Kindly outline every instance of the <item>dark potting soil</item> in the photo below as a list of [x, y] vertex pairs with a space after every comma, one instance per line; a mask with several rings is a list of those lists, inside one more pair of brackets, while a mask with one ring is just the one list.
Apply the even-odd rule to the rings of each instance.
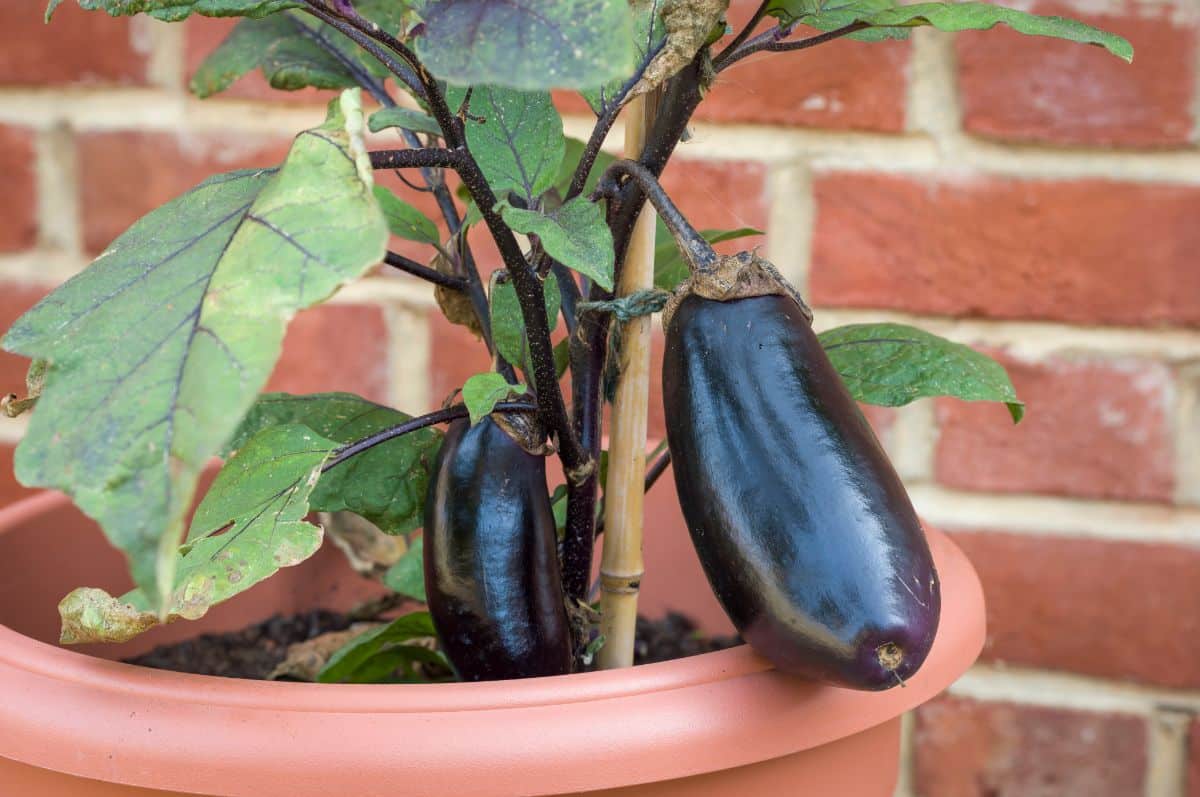
[[[189, 673], [261, 680], [266, 678], [285, 657], [289, 646], [327, 632], [344, 630], [352, 624], [352, 619], [343, 614], [319, 609], [287, 617], [277, 615], [239, 631], [217, 634], [207, 634], [177, 643], [158, 647], [142, 655], [124, 660], [129, 663], [155, 668]], [[634, 664], [666, 661], [724, 649], [741, 643], [737, 637], [707, 637], [700, 633], [691, 619], [679, 613], [668, 613], [665, 617], [653, 620], [638, 616]]]

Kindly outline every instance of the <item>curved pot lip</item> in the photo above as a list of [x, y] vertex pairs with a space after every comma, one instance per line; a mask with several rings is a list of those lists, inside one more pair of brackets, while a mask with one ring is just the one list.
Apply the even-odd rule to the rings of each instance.
[[[345, 722], [352, 717], [371, 730], [371, 738], [408, 738], [419, 732], [432, 759], [419, 756], [416, 768], [400, 768], [420, 794], [421, 783], [457, 794], [512, 795], [514, 760], [521, 763], [525, 789], [542, 782], [554, 785], [547, 793], [606, 788], [680, 777], [749, 764], [815, 747], [886, 722], [933, 697], [970, 666], [983, 648], [983, 594], [973, 568], [953, 541], [930, 529], [929, 538], [945, 591], [956, 597], [944, 603], [942, 623], [927, 662], [905, 686], [871, 694], [800, 680], [780, 674], [746, 646], [629, 669], [496, 682], [425, 685], [341, 685], [253, 681], [164, 671], [99, 659], [32, 639], [0, 624], [0, 750], [0, 754], [32, 765], [146, 787], [188, 790], [186, 774], [206, 757], [206, 747], [220, 759], [221, 730], [201, 731], [168, 718], [153, 725], [154, 744], [122, 749], [114, 760], [114, 740], [170, 711], [224, 729], [238, 723], [238, 733], [255, 739], [256, 754], [247, 760], [223, 760], [205, 787], [227, 795], [321, 794], [329, 791], [263, 790], [263, 771], [286, 775], [323, 757], [342, 775], [358, 770], [358, 776], [338, 779], [337, 789], [350, 794], [355, 781], [367, 787], [377, 775], [395, 781], [398, 763], [388, 756], [382, 772], [379, 751], [366, 744], [347, 745]], [[47, 492], [0, 510], [0, 535], [70, 501], [64, 495]], [[555, 762], [514, 752], [543, 744], [548, 736], [558, 737]], [[184, 773], [157, 772], [146, 759], [174, 762]], [[284, 716], [293, 732], [277, 742], [270, 740]], [[541, 781], [528, 769], [553, 771], [551, 780]], [[106, 760], [101, 773], [81, 762]], [[456, 780], [455, 767], [461, 777], [474, 770], [476, 781]], [[493, 775], [487, 784], [477, 783], [481, 771]], [[74, 714], [94, 721], [61, 721]]]

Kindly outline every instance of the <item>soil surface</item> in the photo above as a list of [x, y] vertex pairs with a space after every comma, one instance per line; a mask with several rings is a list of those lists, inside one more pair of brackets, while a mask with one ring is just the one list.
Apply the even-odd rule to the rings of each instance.
[[[305, 641], [323, 633], [347, 629], [353, 621], [343, 614], [319, 609], [288, 617], [277, 616], [239, 631], [220, 634], [207, 634], [175, 644], [159, 647], [126, 662], [138, 665], [181, 672], [263, 680], [284, 660], [289, 645]], [[660, 619], [638, 618], [635, 652], [635, 664], [665, 661], [719, 650], [741, 644], [737, 637], [706, 637], [697, 630], [694, 622], [682, 614], [670, 613]]]

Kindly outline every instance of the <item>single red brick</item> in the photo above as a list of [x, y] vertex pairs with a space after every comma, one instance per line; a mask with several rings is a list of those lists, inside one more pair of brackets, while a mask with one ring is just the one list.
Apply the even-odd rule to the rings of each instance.
[[983, 658], [1014, 664], [1173, 687], [1200, 687], [1200, 663], [1195, 654], [1195, 641], [1200, 635], [1200, 616], [1192, 609], [1200, 603], [1200, 550], [1190, 546], [1110, 541], [1086, 538], [1059, 538], [990, 532], [952, 533], [978, 570], [987, 597], [988, 635]]
[[1172, 4], [1129, 3], [1113, 14], [1089, 14], [1062, 2], [1035, 2], [1032, 9], [1035, 13], [1070, 16], [1125, 36], [1135, 46], [1136, 58], [1130, 65], [1100, 49], [1052, 39], [1024, 36], [1009, 29], [961, 34], [956, 41], [964, 127], [970, 132], [1009, 140], [1052, 143], [1146, 147], [1190, 144], [1194, 127], [1192, 108], [1195, 87], [1197, 34], [1195, 20], [1181, 21], [1181, 10]]
[[235, 137], [204, 134], [120, 131], [91, 133], [78, 139], [77, 146], [79, 160], [84, 243], [89, 251], [100, 251], [137, 219], [215, 174], [238, 169], [279, 165], [286, 156], [291, 141], [278, 138], [240, 134]]
[[6, 506], [28, 496], [35, 494], [36, 490], [25, 487], [16, 480], [13, 469], [13, 462], [15, 446], [4, 442], [0, 447], [0, 507]]
[[[7, 331], [17, 319], [44, 297], [50, 290], [44, 285], [30, 284], [6, 280], [0, 283], [0, 335]], [[15, 393], [22, 396], [26, 395], [25, 380], [29, 365], [29, 360], [23, 357], [0, 351], [0, 395]]]
[[908, 176], [830, 173], [816, 180], [817, 216], [810, 292], [816, 304], [885, 308], [945, 315], [1044, 319], [1068, 322], [1145, 325], [1168, 323], [1200, 326], [1200, 269], [1195, 269], [1194, 254], [1200, 246], [1200, 188], [1097, 180], [1043, 181], [990, 178], [939, 181]]
[[[191, 77], [208, 56], [221, 44], [240, 20], [235, 18], [209, 18], [196, 16], [190, 18], [184, 23], [185, 37], [185, 64], [186, 80], [190, 81]], [[255, 69], [216, 96], [231, 98], [303, 104], [327, 103], [333, 95], [333, 91], [310, 88], [293, 91], [283, 91], [272, 88], [259, 70]]]
[[372, 305], [324, 304], [298, 314], [289, 326], [282, 355], [268, 384], [268, 390], [295, 393], [347, 391], [384, 404], [389, 403], [390, 385], [390, 346], [388, 325], [383, 309]]
[[1027, 409], [1025, 420], [1014, 427], [1003, 405], [940, 399], [936, 404], [940, 433], [936, 448], [935, 473], [940, 483], [964, 489], [1004, 492], [1031, 492], [1100, 498], [1169, 501], [1174, 491], [1173, 438], [1168, 415], [1173, 384], [1169, 370], [1161, 364], [1128, 360], [1102, 361], [1054, 360], [1034, 365], [1006, 357], [1002, 358]]
[[917, 709], [915, 739], [915, 787], [922, 797], [972, 797], [1082, 795], [1093, 797], [1126, 797], [1142, 793], [1147, 767], [1147, 731], [1145, 718], [1124, 714], [1091, 712], [1003, 703], [988, 703], [943, 696]]
[[[698, 120], [725, 123], [747, 123], [892, 132], [903, 130], [910, 46], [905, 42], [870, 43], [842, 40], [824, 44], [814, 50], [789, 53], [760, 53], [743, 60], [721, 73], [695, 115]], [[736, 0], [731, 5], [730, 20], [739, 31], [745, 19], [761, 4], [756, 0]], [[793, 39], [805, 38], [819, 31], [799, 27]]]
[[4, 30], [4, 45], [0, 49], [0, 85], [22, 85], [43, 86], [73, 83], [145, 84], [148, 55], [145, 47], [138, 47], [133, 38], [129, 19], [113, 19], [104, 13], [83, 11], [75, 3], [63, 3], [57, 10], [50, 25], [43, 22], [45, 4], [40, 2], [0, 2], [0, 30]]
[[30, 130], [0, 125], [0, 174], [4, 175], [5, 190], [0, 194], [0, 251], [13, 251], [31, 247], [37, 239], [37, 203], [36, 192], [34, 134]]

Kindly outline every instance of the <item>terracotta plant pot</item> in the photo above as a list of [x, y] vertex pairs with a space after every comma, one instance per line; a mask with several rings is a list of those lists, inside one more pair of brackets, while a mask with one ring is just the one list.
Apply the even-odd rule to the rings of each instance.
[[[0, 795], [119, 797], [171, 794], [324, 797], [387, 795], [489, 796], [581, 794], [616, 795], [891, 795], [897, 772], [900, 715], [936, 695], [972, 663], [984, 642], [983, 599], [977, 576], [960, 550], [939, 532], [929, 534], [943, 585], [943, 618], [927, 664], [904, 688], [865, 694], [782, 677], [745, 647], [629, 670], [494, 683], [437, 685], [320, 685], [232, 680], [151, 670], [109, 660], [205, 631], [241, 627], [268, 614], [318, 606], [346, 607], [368, 592], [329, 547], [303, 565], [286, 570], [196, 622], [163, 627], [129, 645], [79, 650], [58, 648], [56, 601], [82, 583], [117, 591], [125, 587], [124, 564], [91, 523], [59, 495], [45, 493], [0, 512]], [[713, 621], [713, 606], [666, 484], [651, 494], [645, 606], [651, 612], [675, 605]]]

